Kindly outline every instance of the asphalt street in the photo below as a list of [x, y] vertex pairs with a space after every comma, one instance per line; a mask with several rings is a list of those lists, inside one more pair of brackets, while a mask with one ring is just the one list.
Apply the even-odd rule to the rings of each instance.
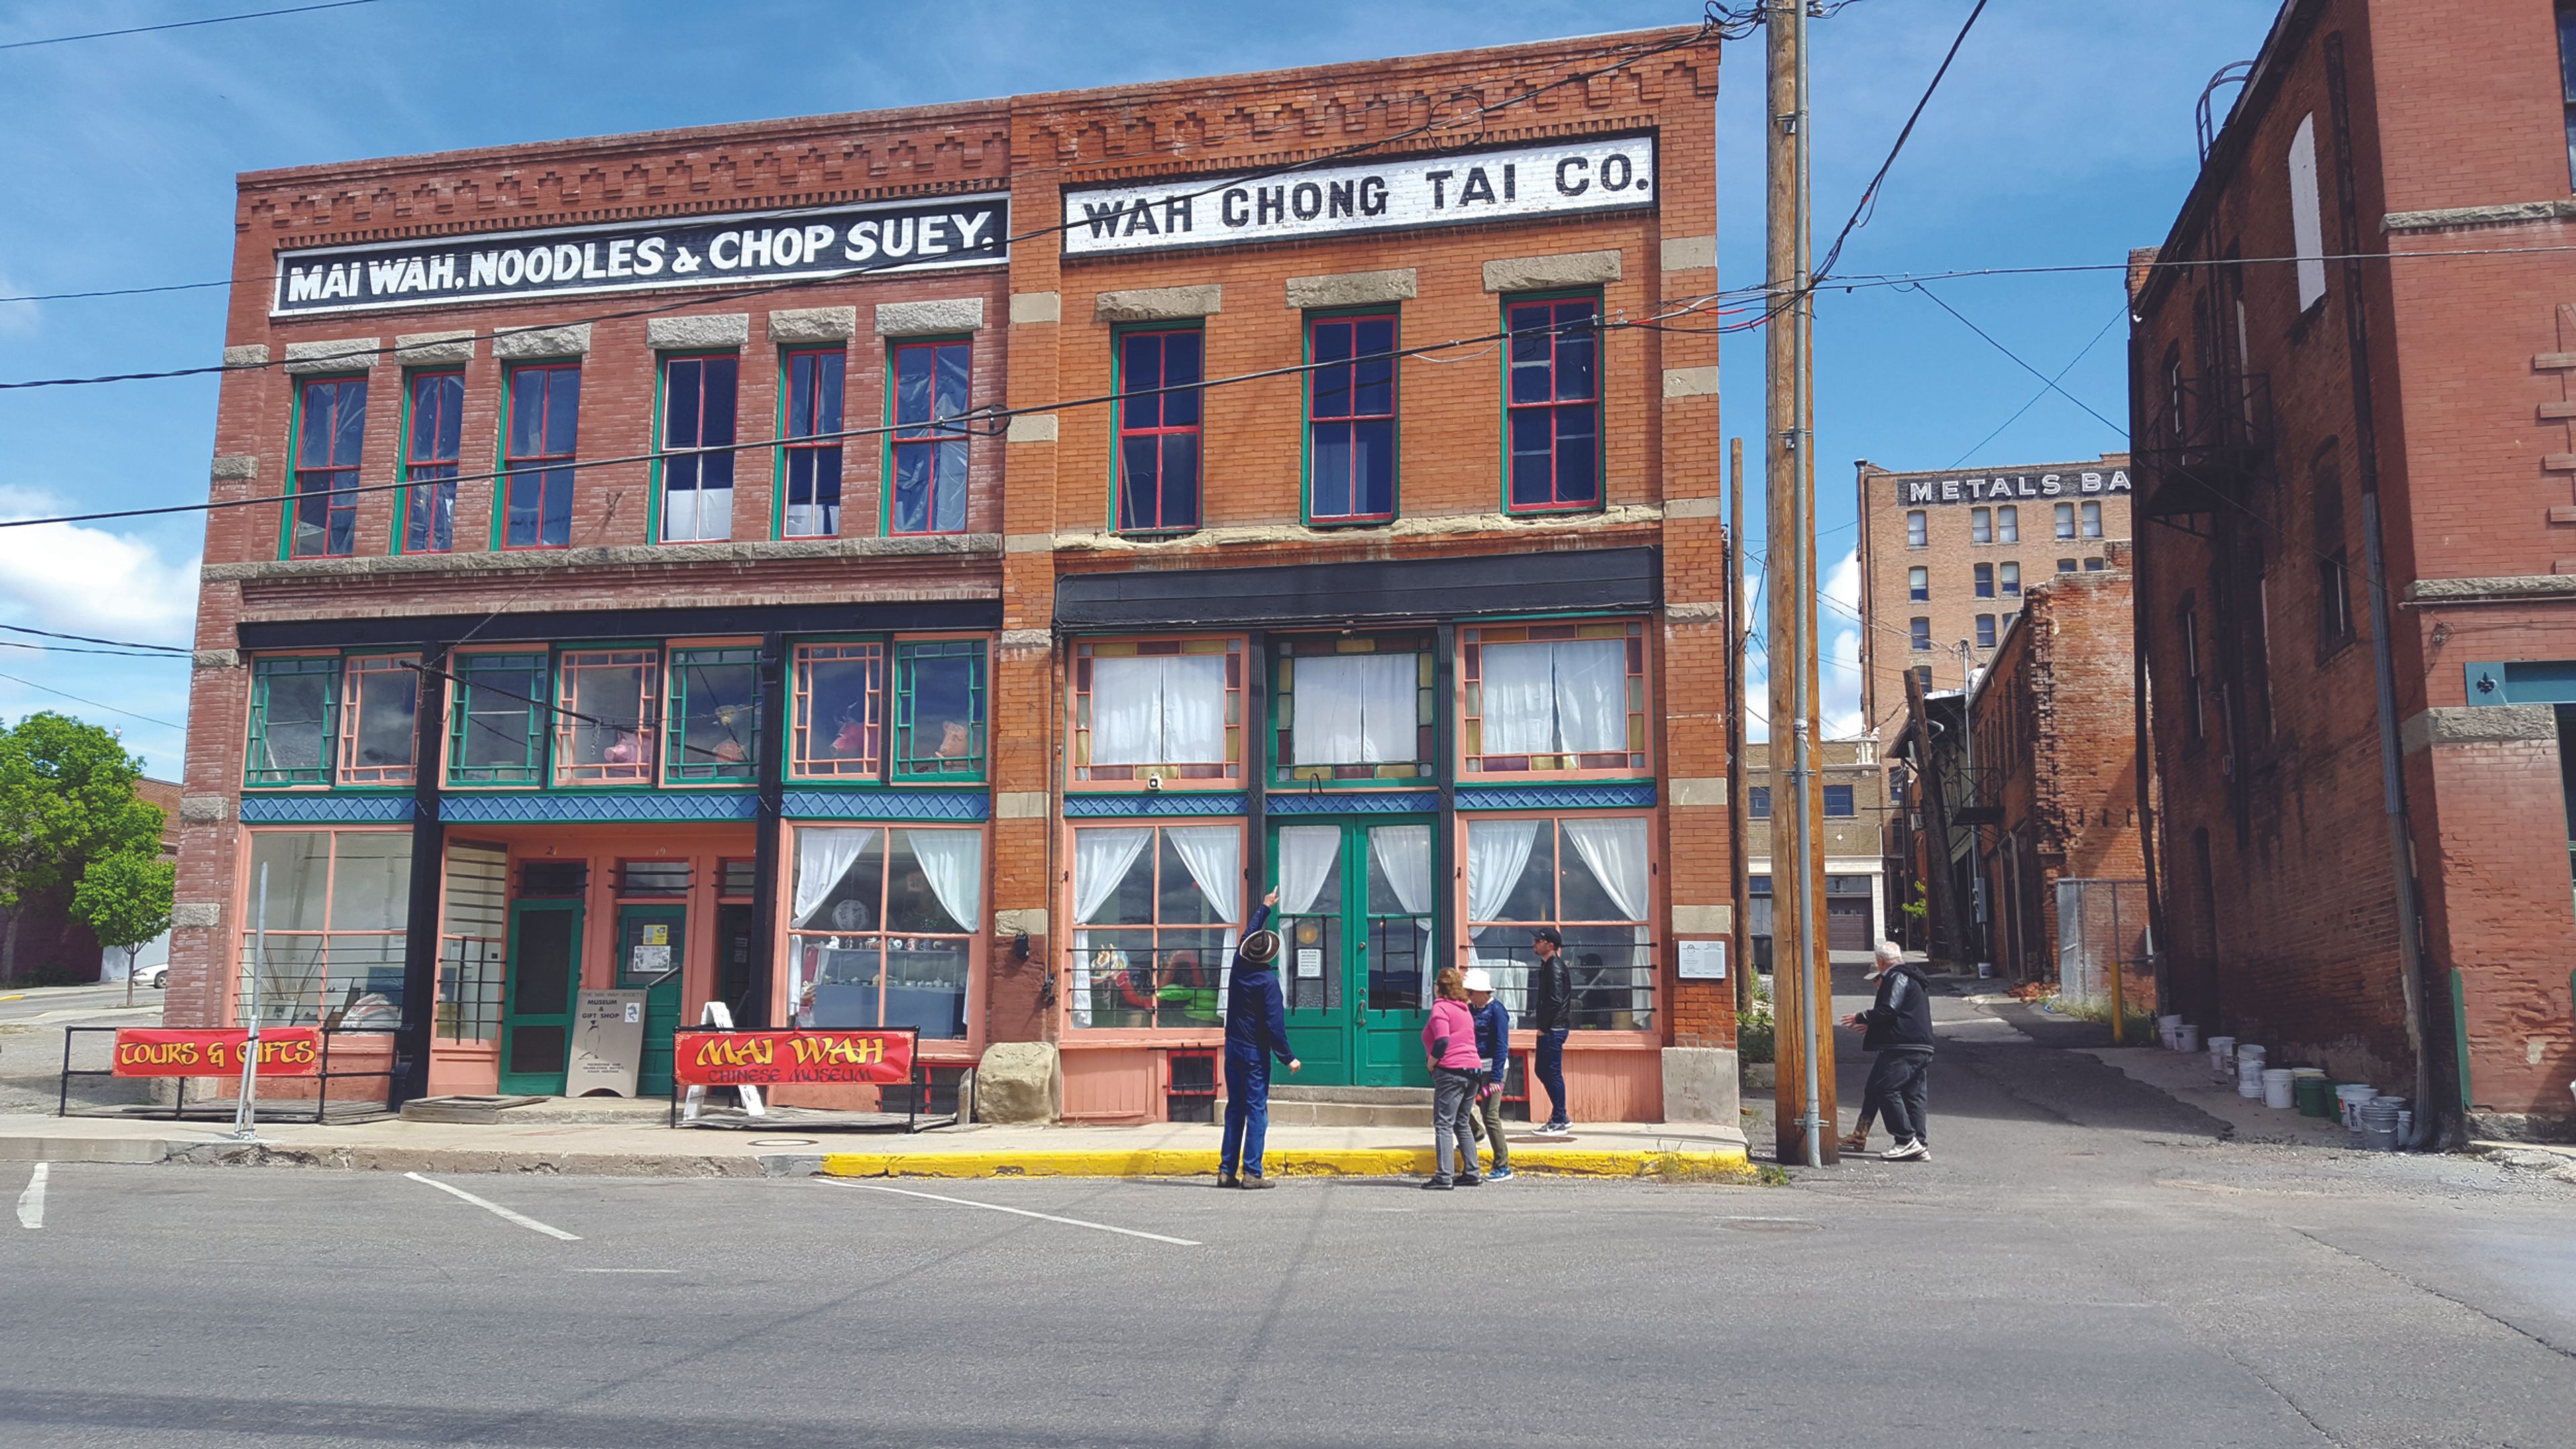
[[17, 1449], [303, 1445], [677, 1446], [854, 1445], [1621, 1445], [1745, 1442], [1798, 1445], [2568, 1445], [2576, 1442], [2576, 1188], [2462, 1159], [2404, 1159], [2233, 1145], [2200, 1113], [1964, 1002], [1944, 1001], [1930, 1164], [1854, 1164], [1759, 1188], [1527, 1180], [1436, 1195], [1395, 1180], [1296, 1181], [1253, 1195], [1188, 1181], [848, 1182], [471, 1177], [105, 1165], [1, 1166], [0, 1361], [0, 1442]]

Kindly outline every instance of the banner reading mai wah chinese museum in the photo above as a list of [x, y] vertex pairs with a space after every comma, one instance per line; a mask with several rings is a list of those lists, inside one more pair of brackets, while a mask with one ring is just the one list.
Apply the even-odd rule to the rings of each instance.
[[910, 1083], [914, 1074], [914, 1034], [908, 1031], [795, 1029], [759, 1031], [679, 1031], [674, 1041], [674, 1076], [681, 1086], [722, 1087], [843, 1084], [892, 1085]]

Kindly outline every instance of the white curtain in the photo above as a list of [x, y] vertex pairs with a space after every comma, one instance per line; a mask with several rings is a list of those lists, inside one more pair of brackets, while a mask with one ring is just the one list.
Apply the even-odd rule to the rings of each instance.
[[1240, 938], [1241, 875], [1241, 831], [1233, 825], [1165, 827], [1164, 835], [1181, 857], [1187, 870], [1220, 919], [1229, 923], [1222, 948], [1223, 961], [1218, 998], [1220, 1016], [1224, 1015], [1232, 961]]
[[[1500, 820], [1470, 820], [1468, 830], [1468, 914], [1470, 921], [1489, 921], [1502, 908], [1525, 870], [1538, 830], [1549, 822], [1535, 819], [1504, 819]], [[1478, 927], [1474, 934], [1480, 939], [1485, 927]]]
[[1418, 656], [1407, 653], [1338, 655], [1296, 659], [1294, 676], [1293, 763], [1297, 765], [1371, 764], [1413, 761], [1418, 754]]
[[1432, 952], [1432, 895], [1431, 830], [1429, 825], [1374, 826], [1369, 833], [1371, 851], [1403, 910], [1417, 917], [1421, 940], [1418, 953], [1423, 1001], [1430, 1001], [1436, 973]]
[[[1151, 827], [1102, 827], [1075, 831], [1075, 918], [1077, 925], [1089, 922], [1114, 895], [1153, 836]], [[1077, 929], [1074, 937], [1072, 1025], [1084, 1029], [1092, 1025], [1092, 977], [1090, 959], [1090, 933]], [[1121, 961], [1112, 969], [1124, 969]]]
[[1627, 920], [1643, 922], [1648, 919], [1649, 879], [1647, 822], [1642, 818], [1567, 819], [1561, 822], [1562, 831]]
[[1096, 765], [1142, 765], [1215, 762], [1224, 759], [1225, 656], [1216, 655], [1099, 658], [1093, 662], [1091, 762]]
[[903, 834], [942, 908], [969, 934], [981, 931], [980, 890], [982, 835], [978, 830], [909, 830]]
[[797, 851], [791, 923], [799, 929], [808, 927], [859, 856], [873, 843], [879, 831], [872, 828], [807, 828], [797, 830]]
[[1552, 660], [1553, 646], [1546, 643], [1484, 644], [1481, 654], [1481, 691], [1482, 751], [1487, 754], [1545, 754], [1557, 751]]
[[1627, 750], [1627, 645], [1623, 639], [1564, 641], [1551, 645], [1559, 752], [1569, 753]]
[[1337, 826], [1284, 826], [1279, 833], [1281, 913], [1293, 915], [1310, 913], [1338, 860], [1342, 828]]

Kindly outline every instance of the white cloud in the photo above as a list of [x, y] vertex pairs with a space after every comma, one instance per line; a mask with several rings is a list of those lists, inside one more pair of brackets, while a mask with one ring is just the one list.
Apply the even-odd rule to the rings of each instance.
[[[1856, 550], [1846, 552], [1827, 572], [1817, 620], [1821, 660], [1821, 714], [1826, 738], [1854, 738], [1865, 726], [1860, 705], [1862, 670], [1861, 625], [1857, 619], [1861, 578]], [[1748, 562], [1743, 603], [1755, 633], [1764, 640], [1764, 648], [1749, 648], [1742, 665], [1746, 682], [1748, 739], [1758, 741], [1770, 738], [1764, 716], [1769, 700], [1769, 622], [1763, 573]]]
[[[46, 524], [0, 529], [0, 616], [37, 627], [153, 643], [186, 645], [190, 640], [197, 596], [199, 558], [169, 561], [156, 546], [129, 536], [86, 525]], [[0, 520], [44, 516], [61, 508], [57, 499], [22, 489], [0, 489]]]
[[[39, 315], [38, 304], [31, 301], [0, 301], [0, 337], [32, 335], [39, 329]], [[6, 271], [0, 271], [0, 297], [13, 297], [21, 294], [22, 289], [13, 282]]]

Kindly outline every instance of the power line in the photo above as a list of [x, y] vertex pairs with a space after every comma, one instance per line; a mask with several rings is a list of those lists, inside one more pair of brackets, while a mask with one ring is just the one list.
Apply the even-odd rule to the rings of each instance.
[[1872, 214], [1879, 191], [1970, 32], [1989, 1], [1978, 0], [1908, 118], [1885, 159], [1867, 186], [1854, 210], [1810, 277], [1810, 292], [1830, 274], [1849, 235], [1858, 227], [1864, 225]]
[[0, 630], [50, 639], [177, 655], [186, 655], [192, 652], [186, 648], [63, 633], [4, 623], [0, 623]]
[[178, 662], [174, 656], [158, 653], [142, 653], [130, 650], [93, 648], [81, 646], [37, 643], [16, 640], [0, 639], [0, 648], [59, 653], [147, 659], [163, 662]]
[[79, 696], [9, 674], [0, 673], [0, 679], [50, 695], [111, 712], [185, 734], [184, 726]]
[[2124, 297], [2120, 307], [2084, 347], [2052, 378], [2045, 379], [2043, 387], [2010, 416], [1959, 456], [1949, 467], [1954, 470], [1997, 437], [2040, 401], [2094, 349], [2116, 324], [2128, 316], [2128, 304]]
[[247, 20], [345, 8], [378, 3], [382, 0], [328, 0], [322, 3], [118, 29], [59, 36], [0, 44], [0, 51], [14, 50], [82, 41], [198, 27]]

